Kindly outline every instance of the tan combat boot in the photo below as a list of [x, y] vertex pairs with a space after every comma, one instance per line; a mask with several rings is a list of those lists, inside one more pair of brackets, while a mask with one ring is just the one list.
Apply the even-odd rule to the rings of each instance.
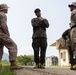
[[10, 69], [12, 70], [23, 69], [23, 67], [17, 66], [15, 61], [11, 61], [10, 64], [11, 62]]

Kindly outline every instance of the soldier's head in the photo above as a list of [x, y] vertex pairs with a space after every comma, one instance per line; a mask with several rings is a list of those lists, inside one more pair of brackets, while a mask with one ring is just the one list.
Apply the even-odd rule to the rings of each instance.
[[10, 8], [6, 5], [8, 4], [0, 4], [0, 11], [4, 11], [2, 12], [7, 13], [8, 12], [8, 8]]
[[76, 9], [76, 2], [71, 2], [73, 3], [67, 6], [71, 9], [69, 10], [72, 11]]
[[37, 17], [41, 17], [41, 10], [38, 8], [34, 10], [34, 12]]

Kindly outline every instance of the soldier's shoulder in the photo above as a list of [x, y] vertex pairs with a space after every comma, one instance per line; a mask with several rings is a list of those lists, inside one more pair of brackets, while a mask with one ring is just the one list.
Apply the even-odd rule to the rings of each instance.
[[34, 18], [31, 20], [36, 20], [38, 18]]
[[48, 21], [45, 17], [44, 20], [44, 21]]
[[0, 12], [0, 17], [4, 17], [6, 15], [2, 12]]
[[1, 11], [0, 13], [0, 17], [2, 15]]
[[76, 14], [76, 10], [75, 10], [71, 12], [73, 13], [71, 14]]
[[30, 21], [34, 21], [38, 18], [34, 18]]

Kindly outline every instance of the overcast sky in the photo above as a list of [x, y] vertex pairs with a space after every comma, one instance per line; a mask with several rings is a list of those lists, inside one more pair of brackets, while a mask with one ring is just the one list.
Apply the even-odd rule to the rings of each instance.
[[[42, 17], [48, 19], [50, 26], [47, 30], [48, 44], [48, 46], [46, 56], [51, 56], [53, 55], [58, 56], [58, 49], [57, 51], [55, 47], [50, 47], [50, 44], [54, 43], [57, 39], [59, 39], [64, 31], [69, 28], [70, 18], [70, 11], [68, 7], [68, 4], [72, 4], [71, 3], [76, 1], [76, 0], [0, 0], [0, 3], [4, 3], [8, 5], [10, 7], [7, 15], [8, 19], [8, 25], [11, 36], [12, 39], [14, 40], [18, 47], [18, 55], [30, 55], [32, 54], [33, 56], [33, 50], [31, 46], [32, 42], [32, 32], [33, 34], [31, 23], [31, 19], [35, 17], [36, 17], [34, 13], [34, 11], [36, 8], [40, 8], [41, 9]], [[8, 49], [7, 51], [6, 47], [4, 51], [7, 53], [8, 53]]]

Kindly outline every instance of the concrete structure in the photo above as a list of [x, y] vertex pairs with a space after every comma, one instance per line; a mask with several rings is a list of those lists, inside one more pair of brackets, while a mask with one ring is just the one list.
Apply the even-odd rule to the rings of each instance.
[[69, 62], [69, 58], [68, 47], [67, 47], [64, 39], [61, 38], [59, 39], [54, 43], [49, 46], [54, 46], [58, 49], [56, 50], [59, 50], [59, 61], [58, 62], [59, 66], [70, 66]]
[[48, 66], [48, 67], [52, 65], [52, 58], [51, 57], [47, 57], [46, 60], [46, 66]]
[[46, 66], [48, 66], [48, 67], [52, 65], [56, 65], [54, 66], [58, 65], [58, 58], [55, 56], [49, 56], [51, 57], [47, 57], [46, 60]]

